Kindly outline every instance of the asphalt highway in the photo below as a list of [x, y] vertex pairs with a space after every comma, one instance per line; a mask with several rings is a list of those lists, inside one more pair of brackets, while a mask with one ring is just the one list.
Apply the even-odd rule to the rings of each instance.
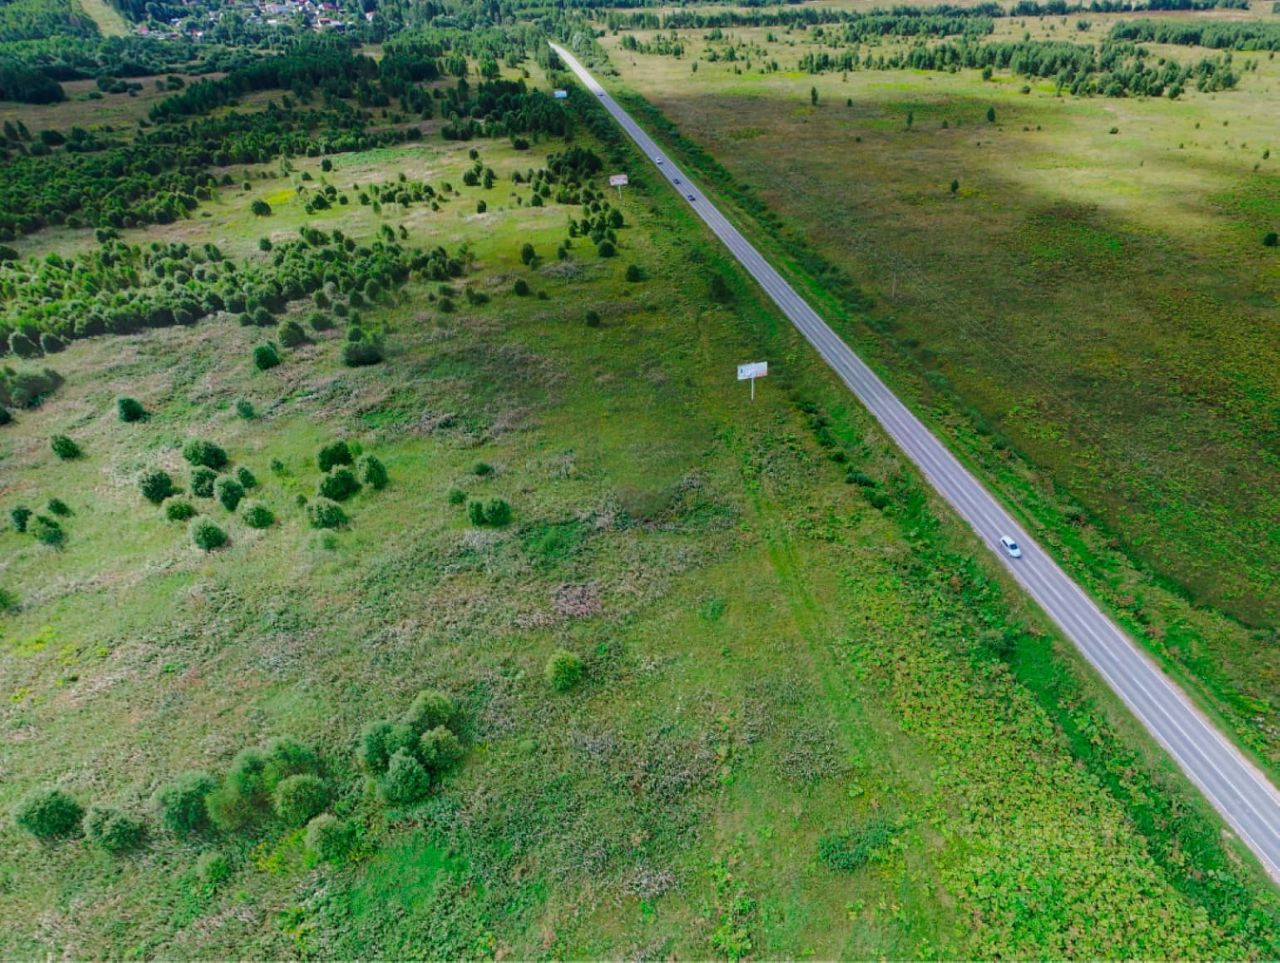
[[[1259, 859], [1274, 881], [1280, 882], [1280, 793], [1198, 709], [1170, 678], [1098, 607], [978, 481], [840, 338], [718, 210], [692, 181], [605, 91], [570, 52], [553, 43], [555, 51], [750, 274], [843, 381], [926, 478], [1072, 642]], [[1021, 558], [1011, 558], [1000, 544], [1001, 536], [1011, 536], [1022, 550]]]

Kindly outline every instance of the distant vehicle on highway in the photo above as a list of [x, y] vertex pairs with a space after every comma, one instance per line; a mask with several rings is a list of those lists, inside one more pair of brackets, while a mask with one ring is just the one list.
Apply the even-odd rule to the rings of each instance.
[[1001, 536], [1000, 540], [1001, 544], [1009, 556], [1016, 559], [1022, 557], [1022, 551], [1014, 539], [1006, 535], [1007, 536]]
[[691, 194], [687, 194], [687, 199], [690, 201], [695, 201], [696, 199], [694, 195], [690, 193]]
[[661, 165], [665, 162], [664, 161], [663, 158], [659, 157], [658, 156], [655, 160], [656, 164]]

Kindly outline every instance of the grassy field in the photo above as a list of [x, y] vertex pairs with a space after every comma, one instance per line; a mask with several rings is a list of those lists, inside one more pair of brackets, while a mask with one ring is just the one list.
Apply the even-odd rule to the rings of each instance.
[[[0, 809], [42, 784], [144, 815], [153, 790], [187, 769], [224, 773], [237, 750], [285, 735], [318, 748], [336, 812], [357, 827], [357, 845], [345, 860], [318, 862], [298, 831], [278, 827], [176, 838], [148, 816], [148, 844], [136, 855], [110, 858], [79, 839], [37, 844], [7, 819], [0, 826], [0, 953], [7, 957], [622, 957], [1274, 956], [1280, 949], [1280, 907], [1249, 861], [1108, 696], [931, 499], [860, 410], [632, 154], [618, 258], [599, 258], [581, 237], [563, 262], [553, 256], [573, 207], [535, 207], [509, 174], [541, 166], [551, 143], [518, 153], [503, 143], [427, 143], [298, 163], [296, 172], [224, 190], [187, 222], [125, 233], [127, 241], [215, 241], [230, 258], [258, 257], [259, 235], [282, 241], [304, 223], [367, 240], [385, 222], [424, 246], [469, 244], [468, 283], [491, 301], [442, 311], [438, 285], [411, 285], [400, 304], [364, 313], [389, 346], [385, 364], [354, 370], [337, 363], [341, 332], [318, 335], [272, 371], [254, 371], [249, 350], [265, 335], [225, 318], [136, 336], [90, 339], [45, 360], [68, 378], [51, 400], [0, 430], [0, 509], [65, 500], [67, 544], [53, 551], [7, 528], [0, 532], [0, 585], [17, 600], [0, 618]], [[379, 802], [353, 755], [362, 724], [401, 712], [421, 687], [443, 688], [460, 703], [466, 759], [424, 803], [397, 809]], [[210, 437], [255, 474], [277, 524], [257, 532], [212, 502], [195, 501], [230, 531], [230, 545], [206, 555], [137, 492], [141, 473], [164, 466], [186, 482], [179, 447], [190, 437]], [[343, 188], [406, 177], [461, 185], [470, 146], [501, 175], [493, 190], [464, 187], [437, 211], [343, 207], [308, 217], [293, 190], [302, 170]], [[315, 491], [317, 449], [341, 437], [384, 460], [392, 483], [349, 501], [349, 530], [316, 532], [295, 500]], [[511, 525], [475, 528], [449, 491], [509, 500]], [[543, 668], [558, 647], [580, 655], [586, 676], [571, 692], [553, 692]], [[773, 366], [753, 405], [732, 377], [735, 363], [764, 356]], [[48, 231], [24, 254], [84, 250], [84, 234]], [[48, 449], [55, 432], [78, 439], [85, 457], [62, 463]], [[128, 393], [148, 408], [147, 422], [121, 423], [114, 400]], [[706, 295], [714, 272], [728, 279], [734, 302], [718, 305]], [[257, 198], [273, 205], [270, 219], [248, 213]], [[521, 263], [526, 240], [540, 260]]]
[[[1280, 360], [1267, 333], [1277, 323], [1280, 259], [1261, 239], [1280, 222], [1280, 186], [1270, 111], [1280, 71], [1267, 55], [1236, 54], [1238, 64], [1256, 61], [1235, 91], [1170, 100], [1054, 97], [1053, 85], [970, 72], [860, 71], [812, 76], [789, 71], [808, 47], [804, 33], [742, 29], [709, 46], [738, 42], [771, 51], [784, 70], [763, 75], [739, 62], [690, 63], [706, 45], [689, 31], [684, 59], [621, 50], [618, 36], [602, 40], [626, 86], [644, 97], [754, 198], [781, 217], [783, 256], [800, 244], [853, 279], [862, 296], [824, 295], [827, 312], [935, 422], [1029, 514], [1119, 616], [1265, 760], [1280, 760], [1275, 700], [1280, 674], [1275, 638], [1280, 560], [1276, 414], [1280, 409]], [[1076, 18], [1024, 22], [1031, 36], [1073, 39]], [[1100, 38], [1116, 18], [1089, 15], [1087, 37]], [[1160, 48], [1158, 54], [1195, 59], [1205, 50]], [[1023, 21], [996, 21], [1001, 33], [1022, 35]]]

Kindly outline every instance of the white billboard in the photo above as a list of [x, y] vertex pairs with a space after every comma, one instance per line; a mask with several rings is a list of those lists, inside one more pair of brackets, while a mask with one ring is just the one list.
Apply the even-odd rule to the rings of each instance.
[[616, 174], [610, 176], [609, 180], [610, 186], [619, 187], [627, 185], [629, 184], [628, 177], [626, 174]]
[[764, 377], [768, 375], [768, 362], [758, 362], [738, 365], [737, 370], [737, 380], [743, 380], [754, 379], [760, 377]]

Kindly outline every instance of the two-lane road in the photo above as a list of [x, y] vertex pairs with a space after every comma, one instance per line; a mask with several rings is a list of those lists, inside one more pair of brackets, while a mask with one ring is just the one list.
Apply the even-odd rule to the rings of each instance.
[[[751, 275], [883, 427], [886, 432], [1076, 646], [1254, 853], [1274, 880], [1280, 883], [1280, 793], [1194, 706], [1188, 698], [1086, 594], [1029, 535], [1005, 509], [791, 287], [658, 146], [604, 90], [570, 52], [553, 43], [556, 52]], [[1006, 556], [998, 541], [1004, 534], [1013, 537], [1023, 550], [1021, 559]]]

